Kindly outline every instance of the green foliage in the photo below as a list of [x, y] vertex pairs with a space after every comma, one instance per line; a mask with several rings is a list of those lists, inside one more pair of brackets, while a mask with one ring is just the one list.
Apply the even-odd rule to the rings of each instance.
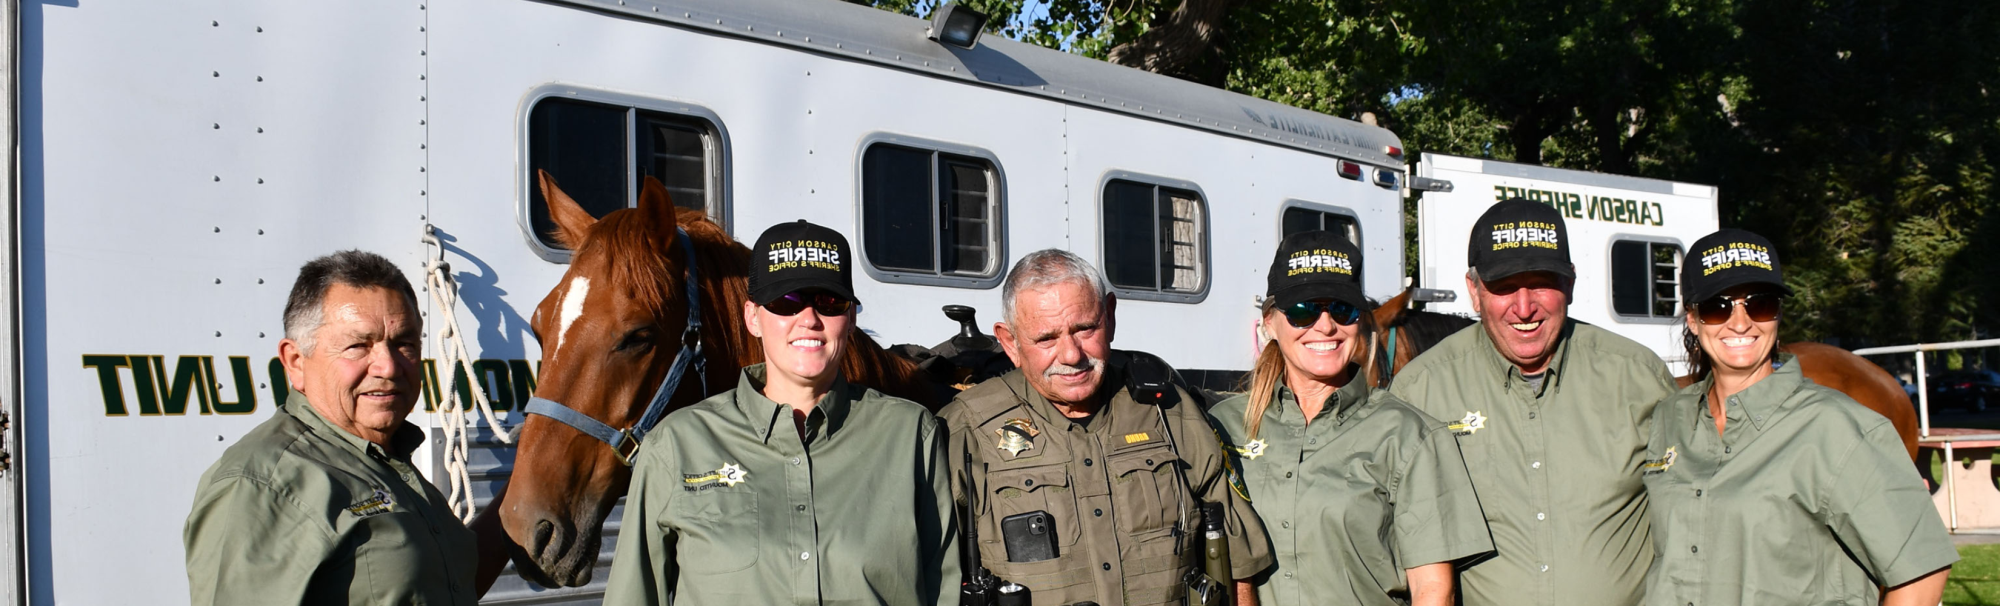
[[[1355, 120], [1366, 111], [1402, 137], [1411, 158], [1430, 151], [1718, 185], [1722, 225], [1752, 229], [1774, 240], [1797, 296], [1788, 304], [1783, 336], [1793, 340], [1837, 340], [1848, 346], [1991, 337], [2000, 322], [2000, 202], [1996, 200], [1994, 158], [2000, 158], [2000, 35], [2000, 3], [1974, 1], [1820, 0], [1226, 0], [1232, 8], [1213, 44], [1222, 86], [1243, 93]], [[1183, 0], [964, 0], [994, 17], [990, 29], [1013, 38], [1098, 58], [1163, 24]], [[939, 0], [858, 0], [913, 15], [929, 14]]]

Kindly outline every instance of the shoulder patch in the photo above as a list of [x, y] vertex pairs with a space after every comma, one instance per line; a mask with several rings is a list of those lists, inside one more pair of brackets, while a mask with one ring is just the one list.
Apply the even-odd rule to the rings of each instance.
[[1233, 492], [1246, 502], [1252, 501], [1235, 458], [1229, 454], [1237, 451], [1218, 437], [1218, 443], [1222, 450], [1223, 456], [1221, 457], [1225, 479]]

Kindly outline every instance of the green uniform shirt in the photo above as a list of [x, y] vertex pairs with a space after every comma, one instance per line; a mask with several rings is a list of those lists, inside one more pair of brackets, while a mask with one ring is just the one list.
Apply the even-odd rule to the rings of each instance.
[[1630, 605], [1640, 603], [1644, 578], [1653, 559], [1645, 490], [1637, 472], [1646, 457], [1647, 422], [1656, 403], [1674, 390], [1674, 381], [1657, 355], [1628, 339], [1590, 325], [1567, 321], [1539, 390], [1532, 388], [1513, 364], [1502, 358], [1481, 324], [1466, 327], [1410, 363], [1394, 380], [1391, 391], [1421, 410], [1452, 425], [1459, 440], [1491, 532], [1497, 556], [1468, 566], [1460, 576], [1464, 603], [1470, 606], [1537, 604]]
[[795, 426], [793, 408], [763, 397], [764, 364], [745, 367], [735, 389], [669, 414], [649, 435], [637, 458], [604, 604], [641, 604], [956, 605], [959, 569], [952, 508], [937, 418], [917, 404], [840, 380], [811, 410], [803, 440]]
[[1895, 587], [1952, 564], [1959, 557], [1891, 422], [1840, 393], [1807, 381], [1790, 354], [1783, 354], [1777, 371], [1728, 399], [1723, 433], [1719, 436], [1705, 400], [1710, 381], [1694, 383], [1660, 404], [1654, 418], [1650, 459], [1641, 473], [1651, 497], [1657, 559], [1646, 584], [1648, 604], [1879, 604], [1878, 584]]
[[1409, 602], [1406, 569], [1492, 552], [1493, 546], [1455, 437], [1448, 427], [1383, 390], [1371, 390], [1363, 380], [1353, 380], [1335, 392], [1309, 426], [1292, 390], [1280, 387], [1277, 401], [1264, 412], [1256, 441], [1246, 435], [1244, 415], [1250, 397], [1238, 394], [1209, 410], [1227, 440], [1237, 451], [1253, 507], [1266, 526], [1278, 566], [1258, 581], [1258, 595], [1261, 606], [1310, 606], [1322, 604], [1393, 605]]
[[[1183, 469], [1187, 484], [1203, 502], [1226, 502], [1226, 529], [1235, 578], [1248, 578], [1271, 565], [1265, 532], [1247, 503], [1228, 486], [1238, 479], [1205, 416], [1184, 392], [1167, 409], [1138, 403], [1128, 393], [1123, 372], [1115, 366], [1107, 369], [1104, 389], [1113, 393], [1085, 428], [1066, 419], [1015, 370], [962, 392], [941, 414], [951, 432], [950, 460], [956, 478], [968, 452], [972, 458], [972, 488], [955, 481], [952, 486], [971, 501], [982, 564], [1000, 578], [1029, 587], [1034, 605], [1053, 606], [1093, 600], [1102, 606], [1179, 604], [1184, 592], [1183, 575], [1200, 557], [1199, 511], [1174, 469]], [[1058, 557], [1035, 562], [1009, 563], [1001, 532], [1002, 519], [1039, 510], [1052, 517]], [[1185, 552], [1176, 555], [1176, 525], [1189, 533]], [[1179, 457], [1169, 445], [1169, 434], [1176, 441]]]
[[445, 496], [411, 467], [408, 454], [425, 439], [422, 429], [407, 423], [392, 436], [393, 448], [386, 449], [339, 429], [320, 416], [299, 392], [292, 392], [278, 413], [232, 445], [202, 477], [184, 533], [192, 605], [324, 605], [369, 604], [472, 605], [477, 601], [472, 585], [477, 558], [475, 537], [448, 509]]

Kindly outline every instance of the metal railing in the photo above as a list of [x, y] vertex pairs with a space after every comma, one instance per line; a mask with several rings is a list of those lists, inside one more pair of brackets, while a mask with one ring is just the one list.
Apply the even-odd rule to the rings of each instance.
[[1948, 528], [1952, 533], [1979, 534], [2000, 534], [2000, 529], [1963, 529], [1959, 527], [1956, 482], [1949, 466], [1956, 464], [1953, 443], [1964, 441], [2000, 441], [2000, 432], [1992, 433], [1939, 436], [1930, 435], [1929, 395], [1925, 352], [1992, 347], [2000, 347], [2000, 339], [1977, 340], [1867, 348], [1851, 351], [1857, 355], [1872, 355], [1910, 353], [1915, 357], [1915, 371], [1919, 416], [1919, 443], [1941, 444], [1943, 453], [1942, 477], [1941, 481], [1947, 494]]

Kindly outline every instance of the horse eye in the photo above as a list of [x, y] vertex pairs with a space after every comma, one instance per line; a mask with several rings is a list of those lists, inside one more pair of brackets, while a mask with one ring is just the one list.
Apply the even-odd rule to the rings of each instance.
[[620, 351], [634, 351], [649, 347], [655, 342], [654, 331], [651, 327], [644, 327], [629, 331], [616, 348]]

